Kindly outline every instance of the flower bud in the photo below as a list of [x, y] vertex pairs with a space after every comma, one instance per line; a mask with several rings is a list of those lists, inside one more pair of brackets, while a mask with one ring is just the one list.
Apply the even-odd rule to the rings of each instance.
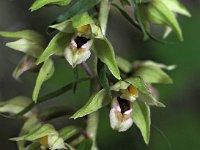
[[143, 23], [144, 22], [145, 22], [144, 26], [148, 26], [148, 23], [151, 23], [160, 25], [164, 25], [171, 28], [176, 34], [178, 38], [182, 41], [183, 39], [183, 37], [181, 29], [178, 22], [176, 18], [176, 16], [174, 12], [176, 12], [177, 11], [172, 11], [168, 5], [168, 2], [170, 1], [165, 2], [163, 2], [167, 0], [152, 0], [152, 1], [145, 3], [140, 4], [139, 6], [141, 11], [140, 10], [141, 15], [144, 19]]
[[111, 128], [120, 132], [126, 131], [127, 130], [132, 126], [133, 122], [132, 118], [131, 117], [132, 107], [131, 109], [130, 101], [129, 101], [125, 99], [123, 99], [119, 97], [115, 97], [113, 101], [112, 107], [110, 111], [110, 122]]
[[12, 75], [14, 78], [15, 79], [18, 81], [21, 81], [20, 76], [25, 72], [32, 69], [36, 68], [35, 62], [35, 58], [29, 55], [25, 55], [21, 60], [18, 65], [15, 69]]

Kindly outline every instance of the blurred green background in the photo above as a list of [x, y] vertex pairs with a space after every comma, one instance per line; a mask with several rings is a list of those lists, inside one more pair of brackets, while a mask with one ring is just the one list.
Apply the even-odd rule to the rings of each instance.
[[[152, 119], [151, 138], [149, 146], [145, 145], [137, 128], [134, 126], [127, 132], [123, 133], [119, 133], [111, 130], [109, 123], [109, 108], [101, 109], [100, 122], [97, 141], [100, 149], [105, 150], [111, 149], [122, 150], [197, 150], [200, 146], [200, 108], [199, 110], [200, 103], [199, 99], [200, 95], [200, 31], [200, 0], [186, 0], [182, 1], [192, 14], [192, 18], [178, 17], [184, 34], [184, 42], [179, 42], [173, 34], [166, 40], [175, 42], [175, 44], [167, 45], [160, 44], [153, 41], [143, 41], [140, 33], [133, 27], [114, 9], [111, 10], [107, 36], [113, 44], [117, 54], [129, 59], [130, 61], [151, 59], [152, 60], [167, 64], [176, 64], [178, 68], [170, 73], [174, 81], [174, 85], [156, 85], [160, 92], [161, 99], [167, 106], [165, 109], [152, 107]], [[16, 0], [2, 0], [0, 3], [0, 30], [16, 31], [22, 29], [29, 28], [44, 32], [49, 23], [51, 23], [56, 16], [65, 10], [65, 8], [47, 7], [33, 13], [29, 13], [28, 9], [33, 0], [28, 1]], [[0, 100], [5, 100], [18, 95], [22, 95], [31, 96], [37, 74], [27, 73], [23, 76], [24, 84], [17, 83], [11, 76], [13, 70], [22, 55], [4, 46], [6, 40], [0, 37], [0, 67], [1, 71], [0, 76]], [[87, 101], [89, 94], [88, 90], [89, 84], [84, 82], [78, 86], [78, 91], [74, 94], [73, 92], [69, 92], [47, 103], [40, 106], [40, 110], [51, 106], [60, 105], [66, 105], [75, 108], [79, 108]], [[8, 140], [11, 137], [17, 136], [22, 124], [19, 120], [11, 120], [0, 117], [0, 149], [9, 150], [16, 150], [16, 144]], [[56, 61], [56, 73], [48, 83], [44, 85], [41, 93], [49, 92], [73, 80], [73, 72], [66, 61], [60, 59]], [[54, 121], [57, 127], [73, 123], [73, 121], [69, 121], [68, 116]], [[84, 124], [84, 118], [74, 122]], [[82, 76], [85, 76], [84, 72], [80, 70]], [[154, 30], [160, 30], [156, 28]]]

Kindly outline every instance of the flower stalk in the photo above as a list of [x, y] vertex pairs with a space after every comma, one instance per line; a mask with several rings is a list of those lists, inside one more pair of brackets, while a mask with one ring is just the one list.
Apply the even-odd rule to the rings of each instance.
[[[98, 127], [99, 119], [99, 112], [96, 111], [88, 116], [87, 127], [87, 132], [90, 137], [93, 141], [93, 145], [91, 149], [92, 150], [98, 150], [96, 143], [96, 136]], [[106, 31], [108, 19], [110, 8], [110, 4], [109, 0], [101, 0], [99, 16], [99, 21], [102, 32], [104, 36], [106, 35]], [[95, 92], [99, 91], [100, 87], [99, 82], [98, 84], [97, 67], [97, 58], [95, 55], [94, 62], [93, 70], [94, 74], [94, 78], [91, 81], [91, 93], [95, 93]]]

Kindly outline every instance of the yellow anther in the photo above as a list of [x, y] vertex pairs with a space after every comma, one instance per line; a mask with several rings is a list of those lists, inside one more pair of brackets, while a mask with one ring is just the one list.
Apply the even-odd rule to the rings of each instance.
[[43, 146], [48, 148], [49, 147], [48, 142], [48, 136], [43, 136], [45, 137], [40, 138], [40, 144]]
[[82, 33], [87, 33], [89, 30], [89, 25], [85, 25], [79, 28], [77, 28], [77, 32]]
[[133, 96], [138, 96], [138, 92], [137, 88], [131, 85], [130, 85], [127, 90], [128, 90], [129, 93]]

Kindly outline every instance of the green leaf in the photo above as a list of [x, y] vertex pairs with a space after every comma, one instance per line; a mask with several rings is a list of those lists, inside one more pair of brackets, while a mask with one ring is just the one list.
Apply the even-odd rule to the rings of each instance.
[[168, 8], [162, 0], [155, 0], [157, 1], [153, 1], [147, 5], [146, 5], [141, 4], [140, 7], [142, 10], [141, 12], [145, 14], [143, 14], [148, 21], [155, 24], [159, 24], [163, 25], [163, 24], [171, 27], [174, 31], [179, 39], [179, 40], [183, 41], [183, 37], [181, 29], [177, 21], [175, 16], [172, 11]]
[[109, 82], [107, 77], [106, 68], [105, 64], [98, 59], [97, 66], [97, 72], [100, 83], [104, 89], [105, 89], [107, 93], [110, 97], [111, 98], [112, 98], [110, 90]]
[[45, 82], [47, 80], [53, 75], [54, 71], [55, 70], [53, 61], [50, 59], [49, 59], [45, 61], [39, 72], [36, 82], [33, 93], [32, 98], [34, 102], [37, 102], [38, 95], [41, 87], [44, 81]]
[[37, 65], [45, 61], [46, 60], [52, 55], [56, 53], [63, 53], [65, 48], [67, 47], [67, 44], [68, 46], [70, 42], [72, 37], [72, 34], [68, 34], [60, 32], [61, 33], [59, 33], [52, 39], [47, 47], [41, 55], [37, 60], [36, 63]]
[[36, 0], [32, 5], [30, 8], [31, 11], [34, 11], [39, 9], [46, 5], [53, 4], [57, 5], [62, 6], [68, 5], [71, 1], [72, 0]]
[[128, 61], [125, 59], [121, 57], [117, 56], [116, 59], [118, 66], [122, 71], [126, 73], [130, 73], [132, 69], [132, 64]]
[[87, 139], [83, 141], [79, 144], [79, 145], [77, 149], [78, 150], [91, 150], [93, 142], [91, 139]]
[[8, 32], [0, 31], [0, 36], [6, 37], [9, 38], [13, 38], [22, 39], [20, 38], [28, 40], [38, 43], [39, 43], [43, 46], [45, 44], [45, 40], [43, 36], [39, 33], [35, 31], [31, 30], [21, 30], [23, 31], [12, 32]]
[[101, 1], [99, 0], [80, 0], [76, 1], [73, 5], [70, 6], [72, 7], [68, 8], [66, 12], [59, 16], [58, 17], [56, 20], [56, 22], [60, 22], [64, 21], [77, 14], [81, 13], [86, 12], [90, 9], [96, 5]]
[[111, 100], [106, 94], [106, 91], [103, 89], [101, 90], [95, 94], [93, 94], [85, 105], [74, 114], [70, 118], [76, 119], [87, 115], [98, 110], [99, 109], [103, 107], [112, 101]]
[[40, 45], [36, 43], [29, 40], [24, 39], [20, 39], [14, 42], [12, 42], [6, 43], [6, 46], [15, 50], [20, 51], [24, 53], [32, 56], [36, 58], [42, 53], [43, 49], [44, 48]]
[[136, 101], [135, 100], [132, 104], [133, 111], [132, 112], [132, 116], [133, 120], [136, 125], [140, 130], [144, 140], [147, 145], [149, 143], [150, 135], [150, 129], [151, 121], [150, 114], [150, 110], [149, 106], [142, 102]]
[[93, 48], [97, 56], [102, 62], [106, 64], [108, 68], [113, 75], [113, 76], [119, 80], [121, 79], [119, 70], [117, 64], [115, 57], [114, 51], [112, 46], [110, 42], [106, 39], [98, 39], [96, 38], [94, 39]]
[[90, 24], [94, 22], [92, 18], [91, 18], [87, 12], [83, 12], [85, 13], [78, 14], [71, 18], [72, 21], [72, 25], [74, 28], [78, 28], [83, 26], [86, 25]]
[[56, 29], [62, 32], [69, 33], [74, 33], [75, 31], [72, 25], [72, 21], [71, 20], [67, 20], [58, 24], [55, 24], [48, 27], [55, 29]]
[[63, 138], [65, 142], [67, 140], [78, 133], [78, 129], [74, 126], [68, 126], [64, 128], [59, 131], [59, 136]]
[[138, 76], [140, 76], [145, 82], [150, 83], [162, 83], [169, 84], [173, 83], [173, 80], [163, 71], [159, 68], [151, 66], [146, 66], [148, 67], [142, 67], [136, 71], [135, 75]]

